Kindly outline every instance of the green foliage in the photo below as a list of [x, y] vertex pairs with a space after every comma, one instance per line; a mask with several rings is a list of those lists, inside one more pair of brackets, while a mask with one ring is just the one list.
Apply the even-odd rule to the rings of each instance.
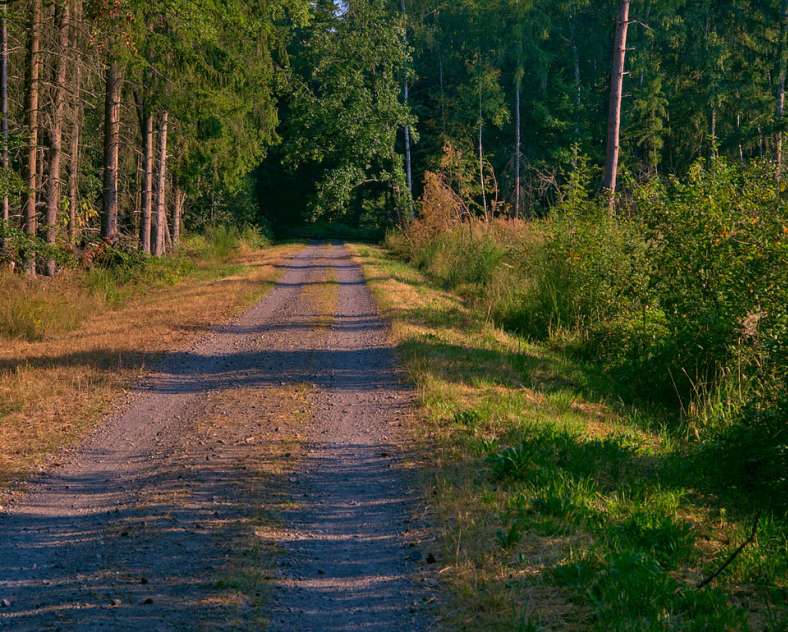
[[409, 55], [400, 18], [391, 12], [381, 0], [349, 3], [345, 11], [318, 12], [309, 27], [301, 31], [294, 45], [294, 70], [284, 129], [284, 161], [291, 169], [311, 176], [309, 204], [311, 219], [338, 220], [352, 224], [359, 221], [364, 212], [373, 216], [372, 225], [379, 227], [389, 223], [408, 206], [402, 160], [396, 149], [397, 136], [406, 124], [413, 127], [414, 119], [400, 99], [401, 81]]
[[[635, 187], [621, 212], [614, 216], [588, 193], [591, 179], [581, 158], [550, 217], [527, 223], [464, 224], [428, 229], [428, 217], [414, 223], [403, 237], [388, 240], [402, 253], [449, 288], [457, 288], [501, 325], [535, 338], [548, 338], [602, 365], [611, 377], [616, 397], [654, 402], [673, 410], [674, 431], [699, 441], [696, 465], [719, 484], [723, 481], [767, 505], [778, 508], [788, 493], [785, 474], [788, 439], [785, 428], [788, 322], [788, 263], [785, 242], [785, 205], [777, 196], [770, 165], [756, 163], [742, 168], [718, 158], [709, 165], [697, 164], [686, 180], [651, 181]], [[533, 453], [518, 444], [490, 457], [497, 477], [519, 479], [533, 475]]]
[[7, 263], [20, 264], [33, 256], [43, 260], [54, 259], [59, 266], [72, 267], [76, 262], [73, 253], [59, 245], [52, 245], [37, 237], [32, 237], [18, 228], [0, 223], [0, 264]]

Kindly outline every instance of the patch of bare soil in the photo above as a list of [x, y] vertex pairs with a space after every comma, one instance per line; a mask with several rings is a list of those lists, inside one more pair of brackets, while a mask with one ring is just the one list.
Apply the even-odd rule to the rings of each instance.
[[360, 272], [342, 246], [312, 246], [279, 265], [283, 275], [263, 301], [230, 326], [214, 331], [189, 351], [166, 354], [154, 373], [141, 382], [122, 407], [59, 467], [42, 476], [0, 516], [0, 628], [20, 630], [176, 630], [259, 629], [267, 621], [273, 630], [430, 630], [429, 595], [419, 588], [418, 571], [426, 566], [407, 544], [416, 497], [411, 479], [404, 467], [407, 417], [412, 397], [396, 369], [386, 330], [377, 315]]

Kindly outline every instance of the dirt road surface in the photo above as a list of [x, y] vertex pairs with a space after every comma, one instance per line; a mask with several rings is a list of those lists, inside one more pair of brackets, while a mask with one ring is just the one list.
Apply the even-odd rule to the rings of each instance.
[[278, 631], [418, 631], [431, 629], [430, 597], [417, 579], [423, 567], [407, 544], [418, 499], [406, 467], [407, 419], [413, 398], [396, 366], [385, 327], [378, 316], [360, 270], [341, 245], [313, 245], [281, 263], [282, 278], [263, 300], [236, 322], [208, 333], [194, 348], [171, 353], [76, 451], [61, 456], [61, 465], [31, 483], [28, 491], [0, 513], [0, 630], [177, 630], [270, 629]]

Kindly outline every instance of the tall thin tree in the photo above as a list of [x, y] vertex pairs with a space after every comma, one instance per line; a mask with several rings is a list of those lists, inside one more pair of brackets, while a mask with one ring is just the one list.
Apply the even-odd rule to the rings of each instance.
[[76, 244], [78, 237], [79, 178], [81, 127], [82, 129], [82, 103], [81, 99], [82, 65], [80, 53], [81, 0], [74, 0], [72, 14], [71, 47], [73, 74], [73, 79], [71, 95], [71, 134], [69, 180], [69, 240], [72, 245]]
[[615, 198], [617, 186], [618, 162], [619, 164], [621, 115], [628, 29], [629, 23], [630, 0], [620, 0], [616, 29], [611, 79], [607, 141], [607, 154], [603, 182], [603, 186], [609, 197], [609, 207], [611, 214], [615, 207]]
[[[411, 133], [410, 126], [406, 124], [404, 128], [405, 160], [406, 172], [406, 179], [409, 197], [409, 204], [411, 204], [413, 192], [412, 171], [411, 140]], [[406, 106], [409, 100], [409, 85], [407, 69], [403, 69], [403, 100]], [[400, 0], [401, 11], [404, 21], [407, 17], [405, 0]]]
[[[4, 3], [2, 9], [2, 14], [0, 18], [0, 109], [2, 113], [2, 167], [7, 173], [10, 168], [9, 149], [9, 111], [8, 88], [9, 65], [7, 12], [8, 6]], [[4, 189], [2, 203], [2, 225], [4, 229], [8, 226], [10, 215], [10, 207], [8, 191]]]
[[[70, 2], [65, 2], [60, 6], [56, 6], [56, 19], [58, 34], [58, 49], [56, 55], [57, 59], [52, 112], [51, 119], [49, 177], [49, 186], [47, 198], [47, 244], [54, 245], [56, 241], [59, 221], [59, 212], [61, 200], [61, 169], [63, 124], [66, 95], [66, 80], [70, 27]], [[47, 262], [47, 274], [52, 277], [56, 271], [56, 262], [51, 256]]]
[[479, 102], [478, 117], [478, 148], [479, 170], [480, 187], [483, 205], [483, 209], [485, 220], [488, 220], [488, 209], [484, 173], [483, 129], [484, 125], [483, 110], [483, 102], [482, 71], [480, 66], [478, 81], [478, 98]]
[[[39, 86], [41, 66], [41, 32], [42, 10], [41, 0], [32, 0], [29, 28], [29, 53], [27, 99], [28, 141], [27, 174], [27, 193], [25, 207], [25, 226], [27, 234], [35, 240], [37, 233], [38, 154], [39, 114]], [[36, 272], [35, 254], [31, 252], [26, 256], [25, 267], [28, 274], [34, 276]]]
[[120, 67], [119, 63], [114, 59], [107, 65], [105, 77], [106, 90], [105, 103], [104, 156], [103, 195], [103, 208], [101, 226], [101, 234], [103, 239], [109, 242], [114, 242], [118, 236], [118, 178], [120, 131], [120, 113], [122, 82]]
[[518, 67], [515, 72], [515, 145], [514, 160], [515, 182], [515, 202], [514, 217], [520, 217], [521, 205], [521, 193], [522, 189], [521, 178], [521, 157], [522, 153], [521, 146], [521, 89], [523, 74], [522, 66], [518, 64]]
[[165, 253], [166, 245], [167, 220], [166, 211], [167, 154], [169, 112], [165, 110], [161, 114], [158, 133], [159, 149], [156, 190], [155, 237], [153, 247], [155, 256], [160, 257]]
[[[153, 172], [155, 156], [154, 151], [154, 118], [147, 94], [147, 84], [143, 85], [143, 92], [135, 94], [135, 98], [140, 122], [140, 130], [143, 142], [143, 154], [141, 208], [140, 235], [140, 248], [146, 254], [151, 254], [151, 237], [153, 202]], [[149, 78], [147, 72], [144, 78], [146, 84]]]
[[783, 143], [784, 135], [783, 131], [785, 107], [786, 73], [788, 65], [788, 0], [783, 0], [781, 5], [778, 78], [776, 112], [776, 124], [777, 128], [776, 139], [776, 153], [775, 157], [776, 165], [776, 176], [778, 183], [782, 180], [783, 160]]

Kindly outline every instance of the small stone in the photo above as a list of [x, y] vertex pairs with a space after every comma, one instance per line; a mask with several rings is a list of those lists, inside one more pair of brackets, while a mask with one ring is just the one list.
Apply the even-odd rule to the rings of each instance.
[[152, 597], [146, 597], [142, 602], [143, 605], [149, 605], [154, 603], [152, 602], [154, 602]]
[[147, 585], [149, 582], [147, 578], [145, 577], [141, 577], [139, 583], [143, 585]]
[[0, 607], [4, 608], [8, 608], [11, 606], [11, 602], [8, 598], [3, 598], [0, 602]]
[[112, 607], [118, 607], [122, 605], [122, 600], [118, 598], [115, 598], [111, 599], [110, 603]]

